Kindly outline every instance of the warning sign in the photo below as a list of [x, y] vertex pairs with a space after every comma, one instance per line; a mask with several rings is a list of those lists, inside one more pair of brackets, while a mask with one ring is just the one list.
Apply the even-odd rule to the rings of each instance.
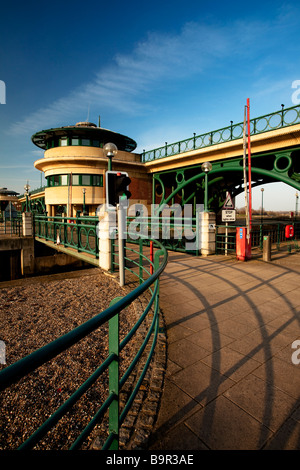
[[234, 208], [234, 207], [231, 196], [229, 192], [227, 192], [226, 200], [225, 201], [223, 207], [224, 210], [227, 209], [233, 210]]

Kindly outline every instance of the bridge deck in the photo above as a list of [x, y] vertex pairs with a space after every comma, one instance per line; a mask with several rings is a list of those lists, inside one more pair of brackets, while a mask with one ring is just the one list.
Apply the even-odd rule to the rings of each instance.
[[160, 303], [165, 318], [168, 343], [168, 364], [160, 412], [150, 445], [150, 450], [195, 450], [210, 449], [217, 450], [300, 449], [300, 393], [300, 365], [292, 364], [292, 342], [300, 339], [299, 295], [298, 290], [300, 279], [300, 253], [290, 254], [280, 252], [276, 262], [266, 263], [256, 260], [241, 263], [232, 258], [219, 257], [197, 258], [177, 253], [170, 254], [168, 265], [161, 278]]
[[47, 245], [47, 246], [56, 250], [72, 256], [76, 258], [87, 262], [96, 266], [99, 266], [99, 262], [97, 258], [91, 254], [86, 253], [82, 252], [79, 252], [75, 249], [69, 247], [65, 247], [62, 245], [60, 245], [51, 241], [45, 240], [39, 237], [36, 237], [36, 240]]

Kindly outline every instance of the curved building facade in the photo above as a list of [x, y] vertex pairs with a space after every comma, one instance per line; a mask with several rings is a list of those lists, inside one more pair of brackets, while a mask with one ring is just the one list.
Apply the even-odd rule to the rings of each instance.
[[75, 217], [78, 212], [88, 215], [95, 215], [98, 206], [105, 203], [105, 173], [109, 167], [109, 161], [104, 151], [105, 144], [112, 143], [117, 146], [117, 153], [112, 160], [112, 170], [127, 172], [132, 182], [130, 189], [132, 196], [129, 204], [140, 203], [147, 205], [151, 203], [151, 182], [139, 154], [132, 153], [136, 147], [136, 142], [128, 137], [97, 126], [89, 122], [80, 122], [73, 126], [69, 126], [45, 130], [38, 132], [32, 136], [32, 141], [35, 145], [44, 150], [44, 157], [34, 163], [35, 168], [43, 172], [47, 183], [45, 190], [45, 203], [47, 214], [51, 216], [60, 215], [65, 215], [69, 217]]

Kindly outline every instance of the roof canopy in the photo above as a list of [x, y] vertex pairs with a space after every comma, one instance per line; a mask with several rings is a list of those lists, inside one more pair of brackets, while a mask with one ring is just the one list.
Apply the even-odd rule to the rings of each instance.
[[68, 126], [57, 128], [53, 128], [35, 133], [31, 139], [34, 144], [42, 149], [47, 149], [47, 141], [52, 140], [54, 136], [55, 138], [67, 137], [76, 137], [97, 140], [104, 145], [109, 142], [113, 143], [121, 150], [129, 152], [134, 151], [137, 145], [133, 139], [118, 133], [99, 127], [92, 123], [88, 122], [80, 122], [73, 126]]
[[9, 190], [6, 188], [0, 188], [0, 195], [11, 196], [16, 196], [20, 193], [14, 192], [16, 191]]

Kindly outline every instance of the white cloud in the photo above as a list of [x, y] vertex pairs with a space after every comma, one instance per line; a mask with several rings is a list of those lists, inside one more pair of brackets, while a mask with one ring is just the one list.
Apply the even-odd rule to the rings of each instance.
[[127, 115], [145, 112], [145, 107], [151, 110], [151, 102], [147, 102], [147, 94], [156, 83], [161, 83], [163, 79], [171, 80], [201, 72], [214, 57], [222, 55], [229, 50], [230, 37], [226, 37], [228, 31], [194, 23], [187, 23], [178, 35], [163, 33], [151, 33], [145, 40], [138, 43], [132, 53], [127, 55], [117, 55], [111, 64], [102, 68], [90, 82], [83, 84], [80, 88], [72, 90], [68, 95], [57, 100], [42, 109], [38, 109], [24, 119], [17, 122], [10, 126], [8, 133], [21, 134], [35, 132], [35, 129], [48, 128], [63, 120], [71, 120], [76, 115], [86, 112], [87, 104], [91, 103], [101, 109], [106, 108], [112, 108]]
[[72, 122], [75, 116], [86, 114], [87, 107], [89, 102], [103, 112], [110, 109], [128, 116], [136, 116], [146, 112], [152, 110], [154, 105], [151, 101], [151, 94], [157, 85], [161, 87], [168, 87], [168, 83], [182, 78], [200, 75], [209, 68], [220, 63], [235, 54], [242, 56], [246, 50], [253, 50], [254, 41], [263, 49], [262, 37], [267, 34], [276, 34], [270, 22], [248, 22], [240, 21], [233, 24], [226, 24], [222, 26], [192, 22], [186, 23], [178, 34], [158, 33], [149, 33], [146, 38], [138, 43], [131, 54], [124, 55], [118, 54], [110, 65], [103, 66], [90, 82], [84, 83], [80, 88], [72, 90], [68, 95], [60, 98], [44, 108], [38, 109], [24, 119], [14, 123], [8, 130], [9, 134], [17, 134], [32, 133], [43, 128], [56, 127], [57, 123], [64, 121]]

